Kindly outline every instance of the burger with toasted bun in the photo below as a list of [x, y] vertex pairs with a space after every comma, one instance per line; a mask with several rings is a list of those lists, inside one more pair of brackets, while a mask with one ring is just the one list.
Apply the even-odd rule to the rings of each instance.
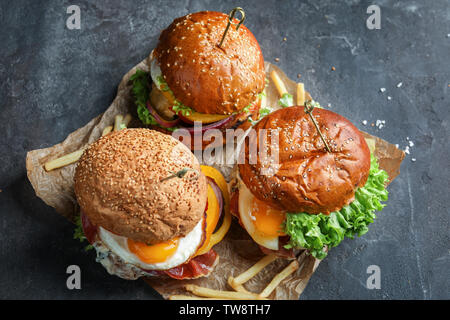
[[[278, 110], [265, 117], [254, 126], [257, 133], [266, 130], [268, 137], [277, 132], [279, 141], [277, 149], [271, 152], [278, 152], [279, 163], [275, 164], [260, 157], [252, 163], [249, 152], [250, 139], [245, 141], [242, 151], [246, 160], [237, 166], [231, 192], [231, 210], [248, 233], [265, 253], [273, 253], [281, 256], [293, 258], [297, 250], [306, 249], [315, 257], [321, 259], [325, 257], [328, 249], [337, 245], [346, 237], [360, 236], [368, 231], [368, 226], [375, 218], [374, 210], [381, 210], [384, 206], [380, 201], [386, 201], [388, 193], [385, 187], [388, 178], [387, 173], [379, 168], [376, 158], [372, 155], [362, 134], [349, 120], [331, 111], [319, 108], [313, 109], [313, 115], [330, 150], [326, 150], [324, 142], [309, 115], [305, 111], [304, 107], [294, 106]], [[262, 139], [263, 135], [257, 134], [256, 139]], [[271, 166], [277, 170], [267, 170]]]
[[[264, 97], [265, 81], [264, 59], [258, 43], [252, 33], [243, 25], [237, 29], [233, 26], [229, 28], [221, 47], [219, 45], [229, 20], [228, 15], [218, 12], [204, 11], [186, 15], [176, 19], [161, 33], [157, 46], [148, 57], [149, 71], [138, 70], [131, 78], [138, 115], [142, 122], [166, 133], [170, 133], [180, 128], [186, 129], [189, 134], [199, 133], [203, 134], [206, 130], [234, 128], [252, 116], [256, 120]], [[204, 148], [215, 140], [203, 141], [200, 148]], [[196, 128], [193, 124], [200, 124], [201, 128]], [[234, 25], [239, 21], [234, 18]]]
[[125, 279], [134, 279], [144, 276], [166, 276], [177, 279], [190, 279], [206, 276], [211, 272], [218, 261], [218, 256], [211, 247], [222, 239], [216, 239], [214, 231], [219, 222], [229, 192], [223, 188], [223, 177], [212, 168], [201, 166], [188, 148], [180, 142], [172, 137], [150, 129], [125, 129], [109, 134], [92, 143], [83, 154], [77, 166], [74, 179], [75, 194], [81, 210], [81, 231], [97, 252], [97, 259], [106, 269], [110, 273]]

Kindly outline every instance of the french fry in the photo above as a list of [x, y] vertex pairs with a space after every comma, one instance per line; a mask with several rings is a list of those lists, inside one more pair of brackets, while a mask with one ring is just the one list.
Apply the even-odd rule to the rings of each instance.
[[[78, 161], [87, 147], [86, 145], [85, 147], [56, 159], [52, 160], [49, 161], [44, 164], [44, 168], [47, 172], [56, 169], [72, 164]], [[113, 130], [113, 126], [108, 126], [104, 128], [102, 132], [102, 136], [104, 136], [111, 132]]]
[[170, 300], [220, 300], [216, 298], [208, 298], [195, 296], [181, 295], [172, 295], [167, 298]]
[[305, 102], [305, 97], [304, 84], [302, 83], [297, 83], [297, 96], [296, 105], [300, 106], [304, 106]]
[[59, 158], [49, 161], [44, 164], [44, 168], [47, 172], [52, 170], [66, 166], [74, 163], [78, 161], [82, 155], [84, 151], [85, 147], [81, 149], [65, 155]]
[[233, 288], [235, 291], [239, 292], [248, 293], [252, 293], [250, 292], [244, 288], [242, 284], [237, 284], [232, 276], [231, 275], [228, 279], [228, 283], [232, 289]]
[[273, 70], [270, 75], [272, 80], [274, 83], [276, 87], [280, 97], [282, 97], [285, 93], [289, 93], [288, 92], [286, 88], [285, 85], [281, 79], [278, 74], [275, 70]]
[[375, 151], [376, 147], [376, 141], [374, 139], [370, 138], [365, 138], [367, 144], [371, 153], [373, 153]]
[[242, 284], [246, 282], [252, 278], [264, 268], [269, 264], [277, 259], [277, 256], [273, 255], [266, 255], [266, 256], [259, 260], [257, 263], [241, 274], [233, 279], [233, 285], [238, 285]]
[[216, 290], [204, 287], [196, 286], [198, 285], [187, 284], [185, 287], [186, 290], [198, 296], [212, 298], [232, 300], [267, 300], [266, 298], [262, 297], [257, 294], [232, 291], [226, 291]]
[[266, 287], [259, 295], [262, 297], [267, 298], [272, 292], [281, 282], [282, 281], [299, 268], [299, 264], [297, 260], [295, 260], [292, 262], [272, 279], [271, 281]]
[[123, 120], [123, 116], [121, 115], [116, 115], [115, 118], [114, 127], [114, 131], [118, 131], [122, 129], [121, 127]]
[[111, 132], [113, 130], [113, 126], [108, 126], [104, 128], [102, 132], [102, 136], [104, 136]]
[[126, 116], [124, 117], [122, 122], [125, 127], [128, 127], [129, 123], [131, 122], [132, 118], [131, 114], [126, 114]]

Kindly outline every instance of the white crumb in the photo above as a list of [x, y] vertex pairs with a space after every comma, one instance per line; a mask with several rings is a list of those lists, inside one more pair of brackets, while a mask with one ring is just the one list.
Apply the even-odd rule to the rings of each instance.
[[416, 162], [416, 158], [412, 158], [411, 160], [412, 162]]
[[387, 99], [390, 100], [393, 98], [390, 96], [388, 96]]
[[375, 124], [378, 129], [382, 129], [385, 125], [386, 121], [385, 123], [385, 120], [376, 120], [376, 123]]
[[363, 120], [362, 123], [363, 125], [367, 125], [367, 120]]
[[395, 144], [396, 148], [399, 148], [399, 144]]
[[400, 82], [397, 84], [397, 88], [400, 88], [402, 86], [402, 82]]
[[406, 149], [405, 147], [404, 151], [406, 154], [410, 154], [409, 147], [410, 146], [406, 146]]
[[414, 146], [414, 142], [413, 141], [409, 141], [409, 147], [413, 147]]
[[386, 90], [386, 88], [380, 88], [380, 92], [384, 93]]

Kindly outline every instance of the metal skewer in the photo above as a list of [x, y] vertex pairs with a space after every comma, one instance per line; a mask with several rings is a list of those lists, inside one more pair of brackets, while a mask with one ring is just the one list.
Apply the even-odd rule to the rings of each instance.
[[321, 131], [312, 113], [314, 109], [314, 106], [311, 100], [309, 100], [305, 102], [305, 113], [309, 114], [310, 117], [322, 140], [324, 144], [327, 151], [331, 153], [332, 152], [326, 140]]
[[[220, 42], [218, 46], [219, 47], [221, 47], [226, 36], [231, 25], [232, 24], [236, 26], [236, 31], [238, 30], [241, 25], [245, 20], [245, 13], [243, 9], [239, 7], [236, 7], [229, 13], [228, 18], [228, 23], [223, 34]], [[233, 23], [233, 19], [237, 11], [239, 11], [241, 14], [241, 19], [240, 19], [238, 24]]]

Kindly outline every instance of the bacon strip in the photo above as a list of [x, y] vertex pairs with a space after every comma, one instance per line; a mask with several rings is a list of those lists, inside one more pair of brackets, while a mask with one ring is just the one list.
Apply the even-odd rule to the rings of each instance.
[[217, 254], [213, 249], [204, 254], [193, 258], [189, 262], [165, 271], [163, 272], [170, 277], [178, 280], [187, 279], [193, 279], [204, 276], [208, 275], [214, 268], [218, 261], [219, 256]]

